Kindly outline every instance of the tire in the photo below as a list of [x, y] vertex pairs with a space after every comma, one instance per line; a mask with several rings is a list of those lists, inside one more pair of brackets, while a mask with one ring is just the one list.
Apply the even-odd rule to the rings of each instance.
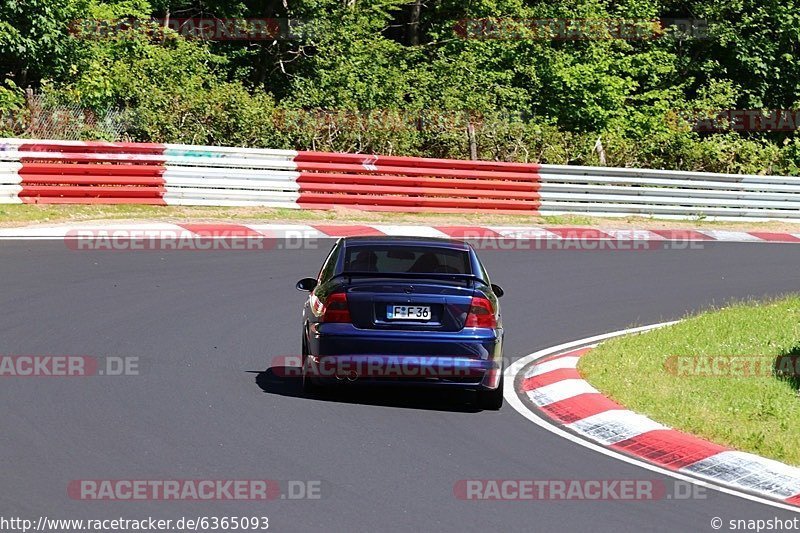
[[315, 391], [316, 387], [311, 378], [307, 375], [308, 357], [308, 351], [306, 346], [305, 335], [302, 342], [302, 392], [306, 395], [312, 395]]
[[306, 375], [305, 363], [304, 361], [304, 365], [302, 379], [302, 392], [306, 395], [312, 395], [315, 391], [316, 388], [310, 377]]
[[481, 409], [488, 410], [500, 410], [503, 404], [503, 387], [504, 379], [501, 375], [501, 378], [497, 388], [492, 390], [479, 391], [479, 402]]

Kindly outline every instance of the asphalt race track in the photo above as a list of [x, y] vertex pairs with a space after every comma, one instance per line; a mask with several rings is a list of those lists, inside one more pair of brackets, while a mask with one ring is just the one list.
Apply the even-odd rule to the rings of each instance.
[[[0, 516], [67, 518], [172, 518], [206, 516], [269, 516], [272, 531], [465, 531], [712, 531], [709, 520], [792, 518], [797, 514], [710, 490], [706, 499], [645, 501], [461, 501], [453, 495], [453, 484], [462, 479], [661, 479], [671, 485], [671, 478], [601, 455], [538, 428], [506, 404], [500, 412], [477, 411], [466, 394], [351, 391], [315, 399], [302, 397], [297, 382], [269, 369], [274, 357], [299, 353], [301, 295], [293, 286], [300, 277], [315, 275], [331, 243], [323, 242], [318, 249], [259, 252], [70, 251], [62, 241], [13, 241], [0, 243], [0, 354], [65, 354], [139, 358], [139, 375], [68, 378], [0, 377], [0, 462], [2, 469]], [[701, 250], [581, 251], [481, 251], [494, 282], [502, 286], [507, 356], [515, 359], [545, 347], [630, 326], [680, 318], [684, 313], [737, 298], [777, 295], [800, 288], [800, 245], [708, 243]], [[234, 501], [80, 501], [67, 497], [68, 482], [83, 479], [257, 479], [321, 481], [322, 497], [316, 500]]]

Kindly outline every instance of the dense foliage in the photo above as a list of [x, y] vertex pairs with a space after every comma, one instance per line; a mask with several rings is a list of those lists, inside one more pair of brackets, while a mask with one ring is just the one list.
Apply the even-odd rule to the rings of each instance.
[[[29, 88], [53, 105], [77, 105], [101, 115], [111, 109], [124, 112], [124, 136], [134, 140], [352, 151], [467, 158], [474, 147], [479, 158], [578, 164], [601, 164], [737, 172], [797, 174], [800, 163], [800, 138], [792, 131], [695, 131], [688, 117], [730, 109], [792, 109], [800, 107], [800, 3], [796, 0], [567, 0], [562, 2], [509, 0], [250, 0], [231, 3], [217, 0], [3, 0], [0, 4], [0, 112], [6, 117], [30, 113], [24, 90]], [[273, 18], [293, 21], [293, 34], [270, 39], [226, 40], [195, 38], [161, 27], [168, 18]], [[530, 31], [530, 21], [545, 19], [648, 21], [654, 19], [693, 19], [692, 28], [672, 25], [639, 38], [570, 38]], [[87, 21], [124, 19], [143, 21], [100, 35], [85, 30]], [[20, 121], [0, 121], [0, 134], [20, 134]], [[105, 132], [86, 126], [83, 136], [109, 136]], [[484, 34], [463, 21], [481, 18], [483, 26]]]

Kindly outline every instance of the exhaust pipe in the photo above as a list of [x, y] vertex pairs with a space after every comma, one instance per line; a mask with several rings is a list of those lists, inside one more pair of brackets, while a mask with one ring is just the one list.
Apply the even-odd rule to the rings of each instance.
[[357, 380], [358, 376], [358, 374], [354, 371], [350, 371], [347, 375], [347, 379], [349, 382], [353, 382]]

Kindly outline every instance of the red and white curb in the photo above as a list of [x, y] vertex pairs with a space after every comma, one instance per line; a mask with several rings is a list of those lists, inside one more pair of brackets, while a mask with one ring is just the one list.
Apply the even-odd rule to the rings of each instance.
[[665, 426], [612, 401], [582, 379], [577, 369], [578, 360], [600, 341], [617, 336], [645, 331], [675, 323], [670, 322], [615, 332], [581, 340], [533, 353], [515, 362], [507, 371], [513, 385], [504, 389], [505, 400], [527, 418], [541, 426], [572, 441], [624, 461], [717, 490], [770, 505], [800, 512], [800, 468], [748, 453], [732, 450]]
[[538, 227], [439, 225], [435, 226], [421, 225], [350, 224], [346, 225], [324, 224], [299, 224], [171, 223], [133, 223], [73, 224], [0, 228], [0, 239], [52, 239], [106, 236], [120, 238], [145, 235], [156, 239], [159, 235], [178, 236], [182, 235], [212, 237], [324, 238], [350, 236], [392, 235], [474, 239], [525, 240], [562, 244], [564, 249], [593, 248], [580, 243], [609, 243], [608, 249], [613, 249], [616, 242], [635, 243], [626, 249], [637, 249], [636, 245], [654, 244], [678, 241], [696, 243], [716, 241], [729, 242], [800, 243], [800, 233], [687, 229], [603, 229], [576, 227]]

